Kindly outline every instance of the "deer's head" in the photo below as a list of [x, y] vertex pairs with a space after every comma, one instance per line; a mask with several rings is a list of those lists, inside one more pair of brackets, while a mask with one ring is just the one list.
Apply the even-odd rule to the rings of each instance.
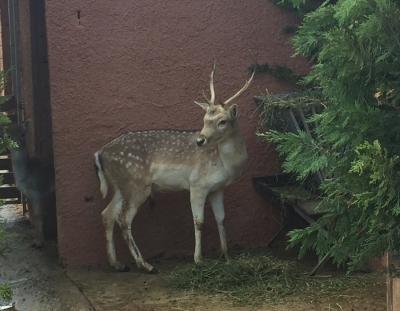
[[204, 118], [204, 125], [197, 140], [197, 145], [200, 147], [210, 144], [215, 145], [229, 137], [232, 133], [236, 125], [238, 114], [238, 108], [236, 104], [228, 105], [230, 103], [244, 92], [250, 84], [254, 76], [254, 71], [251, 77], [237, 93], [224, 102], [215, 104], [215, 95], [213, 79], [216, 67], [216, 62], [214, 62], [212, 72], [210, 76], [210, 87], [211, 99], [207, 98], [204, 92], [203, 93], [206, 103], [194, 102], [206, 111]]
[[26, 120], [20, 125], [16, 124], [12, 124], [7, 128], [6, 132], [8, 137], [9, 137], [20, 145], [25, 142], [25, 135], [28, 130], [30, 126], [31, 120]]

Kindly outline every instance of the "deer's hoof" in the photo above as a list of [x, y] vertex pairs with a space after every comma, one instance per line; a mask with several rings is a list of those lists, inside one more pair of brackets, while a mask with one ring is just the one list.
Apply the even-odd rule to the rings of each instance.
[[30, 246], [36, 249], [40, 249], [44, 247], [43, 246], [42, 244], [38, 244], [35, 242]]
[[158, 274], [159, 272], [156, 268], [152, 268], [149, 272], [149, 274]]

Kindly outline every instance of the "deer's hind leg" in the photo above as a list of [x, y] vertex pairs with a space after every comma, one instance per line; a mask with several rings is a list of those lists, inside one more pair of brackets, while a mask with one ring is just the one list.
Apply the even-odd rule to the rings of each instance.
[[123, 198], [119, 189], [115, 189], [115, 194], [108, 206], [101, 212], [103, 222], [105, 229], [105, 233], [107, 249], [107, 254], [110, 265], [114, 267], [118, 271], [126, 272], [131, 270], [128, 267], [121, 263], [116, 259], [115, 247], [114, 243], [113, 234], [115, 222], [122, 208], [123, 204]]
[[119, 215], [117, 221], [120, 226], [122, 231], [123, 237], [129, 248], [132, 255], [133, 256], [138, 267], [149, 273], [154, 274], [159, 272], [144, 260], [133, 238], [131, 228], [132, 221], [139, 209], [142, 204], [144, 203], [151, 192], [151, 187], [146, 187], [143, 189], [137, 189], [129, 193], [124, 194], [124, 197], [129, 197], [126, 206], [123, 207]]
[[36, 248], [42, 248], [44, 243], [43, 230], [44, 208], [44, 203], [42, 198], [38, 195], [33, 196], [33, 194], [30, 199], [30, 203], [31, 205], [29, 211], [31, 219], [32, 217], [31, 223], [33, 224], [34, 230], [34, 242], [32, 246]]

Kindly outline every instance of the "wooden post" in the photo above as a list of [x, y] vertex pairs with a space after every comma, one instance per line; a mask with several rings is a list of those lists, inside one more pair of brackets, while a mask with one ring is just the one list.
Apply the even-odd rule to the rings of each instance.
[[[3, 64], [2, 65], [2, 69], [7, 70], [11, 68], [11, 62], [10, 39], [10, 28], [8, 10], [8, 0], [0, 0], [0, 12], [1, 34], [1, 38], [2, 60]], [[7, 83], [5, 86], [4, 95], [12, 95], [12, 83], [11, 74], [10, 72]]]
[[[392, 276], [388, 275], [387, 278], [387, 311], [400, 311], [400, 277], [396, 276]], [[386, 253], [386, 262], [388, 267], [392, 266], [397, 269], [400, 269], [400, 255], [398, 252]]]

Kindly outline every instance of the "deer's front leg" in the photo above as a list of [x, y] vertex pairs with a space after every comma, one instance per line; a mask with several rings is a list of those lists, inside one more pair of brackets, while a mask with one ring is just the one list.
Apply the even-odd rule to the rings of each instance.
[[194, 259], [195, 263], [200, 263], [204, 260], [202, 258], [201, 247], [201, 238], [202, 230], [204, 219], [204, 208], [205, 200], [208, 193], [202, 189], [195, 188], [191, 188], [190, 193], [191, 205], [194, 223], [195, 235], [195, 246]]
[[231, 260], [231, 255], [230, 255], [228, 250], [227, 243], [226, 234], [224, 226], [224, 219], [225, 217], [223, 201], [223, 190], [218, 190], [218, 191], [211, 193], [210, 192], [209, 198], [214, 214], [217, 224], [220, 238], [221, 248], [222, 252], [227, 260]]

